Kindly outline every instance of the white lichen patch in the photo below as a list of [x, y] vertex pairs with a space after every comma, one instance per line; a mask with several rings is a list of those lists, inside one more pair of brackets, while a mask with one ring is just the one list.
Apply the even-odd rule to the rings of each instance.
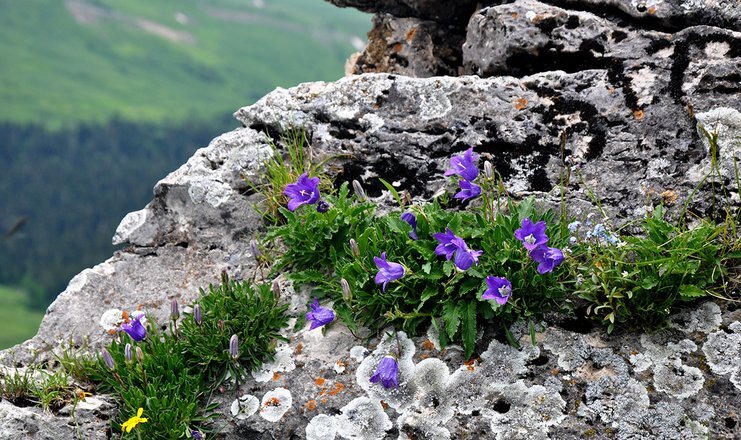
[[650, 401], [647, 390], [641, 383], [634, 379], [623, 377], [606, 377], [588, 385], [586, 393], [586, 405], [579, 406], [578, 415], [582, 417], [592, 417], [599, 416], [603, 422], [610, 424], [614, 427], [618, 427], [621, 419], [630, 412], [644, 410], [650, 406]]
[[734, 162], [734, 158], [741, 158], [741, 111], [728, 107], [719, 107], [706, 112], [695, 114], [698, 123], [697, 130], [700, 138], [705, 146], [708, 156], [700, 167], [702, 167], [701, 172], [708, 172], [711, 165], [711, 151], [710, 144], [703, 131], [717, 135], [718, 152], [717, 155], [721, 173], [724, 177], [735, 178]]
[[349, 353], [350, 357], [356, 361], [357, 362], [362, 362], [366, 355], [368, 351], [365, 347], [361, 346], [355, 346], [350, 349]]
[[635, 72], [630, 72], [626, 75], [632, 80], [630, 84], [631, 88], [637, 96], [637, 105], [642, 106], [647, 105], [652, 103], [654, 96], [654, 92], [656, 91], [655, 82], [657, 76], [649, 67], [645, 67]]
[[649, 161], [647, 166], [646, 177], [648, 179], [665, 177], [671, 173], [672, 163], [668, 160], [664, 158], [657, 158]]
[[722, 316], [720, 307], [714, 302], [708, 301], [701, 304], [695, 309], [685, 311], [669, 317], [669, 327], [679, 330], [687, 334], [696, 332], [709, 333], [717, 330], [722, 323]]
[[[363, 360], [356, 370], [356, 381], [372, 400], [385, 402], [391, 407], [400, 412], [413, 403], [416, 390], [416, 386], [413, 380], [415, 366], [412, 359], [416, 350], [414, 344], [404, 332], [397, 332], [395, 336], [387, 333], [386, 337], [380, 342], [374, 351]], [[399, 349], [401, 353], [396, 359], [398, 366], [398, 387], [386, 388], [379, 382], [371, 383], [370, 379], [382, 359], [389, 355], [395, 356], [399, 354]]]
[[533, 438], [539, 434], [545, 438], [551, 426], [559, 424], [566, 416], [564, 412], [567, 403], [557, 394], [540, 385], [528, 387], [519, 379], [516, 383], [508, 384], [494, 384], [490, 387], [491, 395], [499, 397], [492, 409], [488, 408], [483, 411], [490, 420], [490, 426], [497, 439], [521, 437], [522, 438]]
[[[737, 331], [730, 333], [721, 330], [710, 334], [702, 348], [703, 353], [705, 354], [706, 360], [712, 372], [720, 375], [731, 374], [738, 378], [740, 374], [741, 364], [737, 361], [741, 356], [741, 332]], [[734, 383], [740, 390], [741, 388], [738, 384]], [[741, 326], [733, 326], [732, 329], [737, 328]]]
[[448, 366], [438, 358], [428, 358], [416, 365], [413, 379], [416, 386], [415, 404], [409, 407], [399, 418], [397, 423], [401, 431], [414, 431], [418, 437], [427, 438], [449, 438], [450, 433], [442, 426], [450, 420], [454, 414], [453, 400], [447, 389], [449, 374]]
[[678, 358], [671, 362], [663, 363], [655, 367], [654, 372], [654, 385], [655, 389], [678, 399], [684, 399], [694, 395], [701, 390], [704, 384], [704, 377], [701, 371], [697, 368], [685, 365]]
[[341, 414], [336, 416], [337, 426], [337, 433], [343, 438], [353, 440], [375, 440], [385, 438], [386, 431], [390, 430], [393, 426], [389, 418], [378, 401], [374, 401], [366, 397], [360, 397], [350, 401], [347, 405], [340, 409]]
[[652, 367], [653, 363], [649, 357], [642, 353], [637, 353], [635, 354], [631, 354], [629, 360], [632, 365], [635, 372], [640, 373], [646, 371]]
[[720, 41], [716, 42], [712, 41], [706, 44], [704, 50], [705, 55], [709, 58], [723, 58], [727, 55], [731, 48], [729, 43]]
[[253, 378], [258, 382], [267, 382], [273, 379], [276, 372], [288, 372], [293, 371], [296, 367], [292, 356], [293, 350], [288, 344], [281, 343], [276, 349], [275, 357], [273, 361], [265, 364], [258, 370], [252, 371]]
[[240, 397], [240, 398], [233, 401], [230, 407], [230, 411], [233, 417], [239, 420], [244, 420], [256, 413], [260, 406], [260, 402], [257, 397], [248, 394]]
[[99, 323], [103, 328], [107, 332], [118, 331], [122, 323], [124, 322], [123, 317], [123, 311], [119, 309], [109, 309], [104, 312], [101, 317]]
[[369, 134], [373, 133], [385, 125], [385, 121], [377, 115], [369, 113], [360, 118], [359, 122], [365, 126], [367, 126], [366, 133]]
[[337, 422], [334, 417], [323, 414], [321, 414], [312, 418], [308, 425], [306, 427], [306, 440], [334, 440], [338, 432]]
[[550, 328], [547, 333], [543, 346], [545, 348], [558, 356], [557, 364], [562, 371], [572, 371], [581, 366], [585, 363], [585, 359], [589, 356], [590, 349], [587, 343], [577, 334], [568, 332], [555, 328]]
[[262, 399], [260, 407], [260, 416], [264, 419], [271, 422], [276, 422], [281, 419], [286, 412], [292, 407], [292, 397], [291, 393], [288, 389], [279, 387], [265, 394]]

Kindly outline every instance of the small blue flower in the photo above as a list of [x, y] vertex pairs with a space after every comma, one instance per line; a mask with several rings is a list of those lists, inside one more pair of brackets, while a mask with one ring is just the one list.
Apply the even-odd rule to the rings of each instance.
[[325, 201], [324, 200], [320, 200], [317, 204], [316, 210], [320, 213], [324, 213], [328, 211], [330, 209], [330, 205]]
[[466, 180], [460, 180], [459, 184], [462, 190], [454, 195], [454, 198], [459, 199], [462, 201], [477, 197], [481, 194], [481, 187], [473, 183]]
[[417, 222], [416, 218], [414, 214], [410, 212], [406, 212], [401, 215], [401, 219], [410, 225], [413, 231], [409, 232], [409, 237], [414, 240], [418, 240], [418, 236], [416, 232]]
[[145, 339], [147, 335], [146, 327], [140, 322], [144, 315], [140, 314], [128, 322], [121, 325], [121, 330], [125, 331], [134, 341], [139, 342]]
[[196, 430], [191, 430], [191, 438], [195, 440], [203, 440], [203, 435], [200, 431]]
[[468, 270], [474, 263], [478, 265], [478, 257], [482, 255], [484, 251], [473, 250], [469, 249], [467, 245], [463, 239], [457, 236], [447, 227], [445, 233], [437, 233], [432, 236], [437, 239], [439, 243], [435, 250], [435, 254], [439, 256], [445, 256], [448, 261], [452, 259], [457, 268], [463, 271]]
[[445, 256], [446, 260], [450, 260], [455, 252], [459, 248], [451, 241], [457, 238], [453, 232], [448, 228], [446, 228], [446, 232], [442, 233], [436, 233], [432, 235], [439, 243], [435, 250], [435, 254], [439, 256]]
[[384, 293], [388, 282], [400, 279], [404, 276], [405, 272], [404, 266], [398, 263], [388, 262], [386, 258], [386, 252], [382, 252], [381, 257], [374, 257], [374, 262], [379, 270], [375, 277], [375, 284], [382, 284], [382, 290]]
[[544, 274], [553, 271], [553, 269], [561, 264], [564, 260], [564, 256], [561, 250], [557, 248], [553, 248], [543, 245], [530, 252], [530, 257], [535, 261], [539, 263], [537, 270], [540, 274]]
[[512, 286], [509, 280], [503, 277], [487, 276], [485, 280], [487, 287], [486, 291], [482, 295], [482, 299], [494, 299], [498, 304], [503, 305], [508, 301], [512, 293]]
[[578, 229], [581, 224], [581, 222], [579, 221], [575, 221], [568, 224], [568, 228], [569, 232], [574, 233]]
[[379, 363], [374, 373], [370, 379], [370, 383], [376, 383], [380, 381], [385, 388], [398, 388], [398, 365], [395, 358], [392, 356], [385, 356]]
[[463, 156], [454, 156], [451, 160], [451, 168], [444, 173], [444, 176], [457, 175], [470, 182], [474, 180], [478, 175], [478, 170], [475, 162], [478, 158], [478, 154], [473, 153], [473, 146], [465, 152]]
[[335, 319], [335, 315], [332, 309], [326, 308], [320, 306], [317, 298], [315, 296], [314, 301], [310, 306], [311, 310], [305, 314], [307, 320], [311, 322], [310, 330], [323, 326], [330, 323]]
[[286, 186], [284, 193], [290, 199], [288, 203], [288, 210], [293, 211], [303, 204], [314, 204], [319, 201], [320, 195], [318, 187], [321, 180], [317, 177], [311, 178], [305, 173], [298, 178], [297, 182]]
[[514, 232], [515, 237], [522, 242], [524, 246], [528, 251], [532, 251], [542, 245], [548, 242], [548, 238], [545, 233], [546, 229], [546, 221], [540, 221], [534, 224], [533, 224], [530, 218], [524, 218], [521, 223], [521, 227]]

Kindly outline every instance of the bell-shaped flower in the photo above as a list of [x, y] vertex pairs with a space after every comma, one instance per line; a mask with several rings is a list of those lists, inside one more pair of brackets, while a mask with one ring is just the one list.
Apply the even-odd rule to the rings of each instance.
[[416, 231], [417, 223], [416, 217], [413, 213], [409, 212], [405, 212], [405, 213], [401, 215], [401, 219], [410, 225], [412, 229], [409, 233], [409, 237], [414, 240], [418, 240], [418, 236]]
[[141, 322], [144, 315], [142, 314], [138, 314], [128, 322], [123, 323], [121, 326], [121, 330], [125, 331], [134, 341], [139, 342], [145, 339], [147, 334], [146, 328]]
[[379, 363], [374, 373], [370, 378], [370, 383], [376, 383], [380, 381], [385, 388], [398, 388], [398, 365], [395, 358], [392, 356], [385, 356]]
[[313, 302], [310, 306], [310, 311], [306, 313], [306, 320], [311, 322], [310, 330], [323, 326], [331, 322], [335, 319], [335, 315], [332, 309], [326, 308], [320, 306], [317, 298], [315, 297]]
[[459, 184], [462, 190], [454, 195], [454, 198], [459, 199], [463, 201], [477, 197], [481, 194], [481, 187], [473, 183], [466, 180], [460, 180]]
[[521, 227], [514, 232], [515, 237], [522, 242], [524, 246], [528, 251], [532, 251], [542, 245], [548, 242], [548, 238], [545, 233], [546, 229], [546, 221], [540, 221], [534, 224], [529, 218], [524, 218], [521, 223]]
[[305, 173], [298, 178], [297, 182], [286, 186], [284, 193], [290, 199], [288, 203], [288, 210], [293, 211], [303, 204], [314, 204], [319, 201], [320, 195], [318, 187], [321, 180], [317, 177], [311, 178]]
[[390, 262], [386, 260], [386, 252], [382, 252], [381, 257], [374, 257], [374, 262], [379, 270], [375, 277], [375, 284], [382, 284], [382, 290], [384, 293], [388, 282], [400, 279], [404, 276], [405, 272], [404, 266], [398, 263]]
[[495, 300], [498, 304], [503, 305], [508, 301], [512, 293], [512, 286], [509, 280], [503, 277], [487, 276], [485, 280], [487, 287], [481, 298], [489, 300], [491, 299]]
[[478, 265], [478, 257], [482, 255], [484, 251], [476, 250], [472, 250], [468, 248], [464, 240], [459, 237], [457, 237], [450, 242], [458, 248], [455, 252], [453, 260], [455, 265], [459, 270], [464, 271], [468, 270], [474, 263]]
[[550, 247], [543, 245], [530, 252], [530, 257], [535, 261], [539, 263], [537, 270], [541, 275], [553, 271], [554, 268], [558, 266], [564, 261], [564, 255], [560, 249]]
[[478, 154], [473, 153], [473, 147], [471, 147], [461, 156], [453, 156], [450, 163], [451, 168], [444, 173], [444, 176], [458, 175], [468, 182], [473, 181], [478, 175], [478, 170], [475, 162], [478, 160]]
[[436, 233], [432, 235], [439, 243], [435, 250], [435, 254], [439, 256], [445, 256], [446, 260], [450, 260], [457, 249], [457, 246], [452, 242], [457, 236], [448, 228], [446, 228], [446, 232], [442, 233]]

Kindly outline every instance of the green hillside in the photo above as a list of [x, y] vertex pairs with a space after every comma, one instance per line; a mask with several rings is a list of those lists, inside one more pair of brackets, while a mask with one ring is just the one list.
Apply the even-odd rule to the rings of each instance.
[[4, 286], [0, 286], [0, 323], [2, 323], [2, 330], [0, 333], [0, 349], [4, 349], [23, 341], [35, 335], [38, 329], [43, 313], [29, 310], [25, 305], [25, 295], [21, 291]]
[[214, 118], [251, 103], [277, 86], [288, 87], [304, 81], [333, 80], [342, 76], [344, 62], [353, 50], [352, 41], [363, 41], [370, 26], [370, 17], [354, 10], [337, 8], [322, 0], [0, 0], [0, 120], [15, 122], [38, 122], [53, 127], [81, 122], [101, 122], [115, 115], [131, 121], [179, 121], [189, 117]]

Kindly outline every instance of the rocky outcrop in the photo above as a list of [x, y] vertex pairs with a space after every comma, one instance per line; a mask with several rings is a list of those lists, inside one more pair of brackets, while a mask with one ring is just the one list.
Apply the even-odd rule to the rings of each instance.
[[[636, 219], [658, 202], [677, 210], [694, 191], [689, 207], [702, 215], [712, 214], [709, 180], [711, 148], [698, 131], [698, 125], [718, 133], [717, 161], [721, 182], [735, 183], [735, 162], [741, 142], [741, 13], [734, 0], [587, 0], [486, 2], [476, 11], [477, 2], [332, 0], [336, 4], [377, 12], [369, 46], [355, 61], [356, 72], [373, 72], [328, 83], [310, 83], [276, 91], [234, 114], [244, 127], [220, 136], [155, 186], [153, 202], [123, 218], [113, 242], [128, 245], [108, 260], [78, 275], [48, 310], [37, 337], [2, 354], [5, 364], [27, 365], [34, 361], [52, 361], [63, 343], [96, 349], [110, 338], [97, 321], [107, 309], [143, 307], [152, 318], [166, 323], [171, 298], [188, 304], [224, 270], [234, 279], [260, 278], [247, 242], [263, 225], [252, 205], [260, 200], [250, 189], [283, 129], [303, 127], [317, 155], [330, 159], [328, 170], [341, 181], [358, 179], [377, 202], [386, 200], [379, 176], [421, 201], [447, 189], [442, 173], [451, 155], [472, 147], [493, 163], [513, 198], [534, 194], [543, 202], [558, 205], [565, 185], [565, 203], [575, 214], [593, 210], [596, 203], [616, 221]], [[737, 410], [741, 402], [741, 310], [734, 305], [708, 302], [677, 316], [666, 330], [649, 334], [609, 335], [585, 321], [554, 316], [536, 332], [536, 344], [531, 346], [529, 331], [518, 325], [511, 329], [523, 348], [512, 348], [483, 331], [473, 360], [467, 362], [456, 346], [440, 351], [433, 332], [423, 337], [400, 336], [403, 347], [400, 389], [388, 391], [367, 381], [389, 342], [381, 339], [357, 340], [339, 322], [327, 330], [288, 332], [290, 342], [279, 347], [276, 361], [258, 372], [240, 389], [241, 405], [232, 392], [218, 395], [226, 438], [475, 438], [733, 438], [741, 425]], [[47, 433], [53, 424], [80, 426], [95, 439], [115, 409], [102, 404], [88, 412], [84, 424], [76, 423], [74, 411], [49, 414], [5, 404], [0, 409], [0, 438], [17, 438], [25, 433]], [[311, 292], [297, 291], [280, 279], [294, 316], [304, 313]], [[738, 188], [728, 185], [728, 201], [739, 203]]]

